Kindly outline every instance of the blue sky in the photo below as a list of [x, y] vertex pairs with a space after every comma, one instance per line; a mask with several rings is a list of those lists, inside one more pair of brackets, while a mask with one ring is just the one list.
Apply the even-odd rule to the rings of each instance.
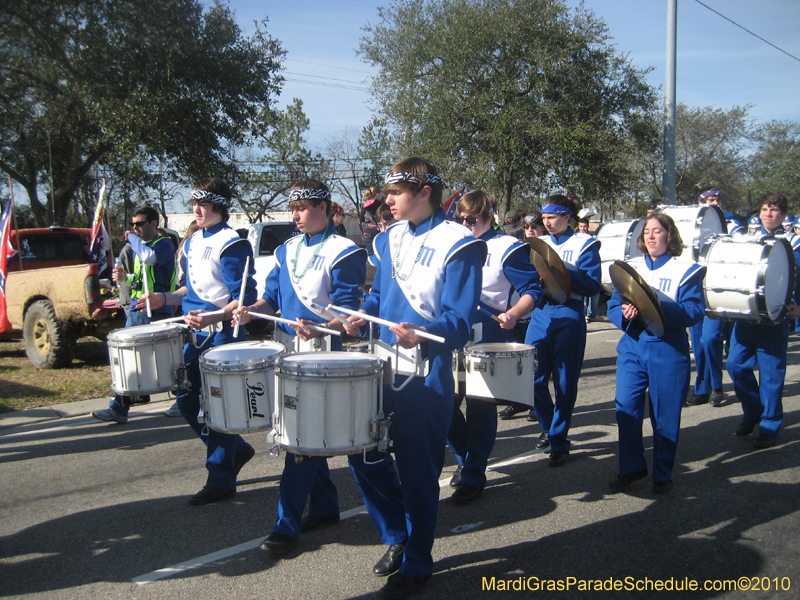
[[[367, 80], [372, 69], [356, 55], [364, 24], [378, 22], [377, 7], [388, 3], [372, 0], [296, 0], [285, 2], [254, 0], [229, 0], [241, 28], [251, 32], [253, 21], [269, 17], [268, 32], [281, 41], [287, 53], [285, 77], [289, 80], [315, 81], [329, 86], [287, 81], [279, 102], [283, 107], [296, 96], [304, 100], [304, 109], [311, 122], [310, 141], [315, 145], [348, 127], [361, 129], [371, 117]], [[800, 63], [752, 36], [692, 0], [678, 0], [678, 19], [677, 99], [687, 105], [729, 108], [735, 105], [753, 104], [750, 115], [758, 121], [781, 120], [800, 120]], [[605, 21], [618, 51], [628, 54], [633, 64], [640, 68], [654, 67], [647, 79], [653, 85], [663, 87], [665, 74], [667, 0], [585, 0], [584, 5]], [[708, 5], [795, 56], [800, 57], [800, 0], [702, 0]], [[330, 85], [354, 87], [359, 89], [341, 89]], [[578, 1], [568, 0], [569, 6], [576, 6]]]

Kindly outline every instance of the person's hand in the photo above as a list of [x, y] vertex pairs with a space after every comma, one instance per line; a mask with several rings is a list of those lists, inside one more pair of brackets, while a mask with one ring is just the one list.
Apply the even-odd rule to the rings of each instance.
[[622, 304], [622, 314], [625, 320], [632, 320], [636, 318], [639, 313], [638, 309], [634, 305], [627, 303]]
[[428, 331], [423, 327], [418, 327], [411, 323], [405, 322], [389, 328], [397, 336], [398, 344], [405, 349], [411, 349], [417, 346], [422, 339], [409, 327], [414, 327], [424, 331]]
[[800, 306], [793, 304], [789, 304], [787, 307], [787, 318], [791, 319], [795, 319], [800, 318]]
[[[359, 333], [361, 328], [366, 324], [366, 320], [360, 317], [352, 315], [346, 319], [351, 326], [345, 326], [343, 323], [343, 327], [346, 334], [352, 336], [357, 336]], [[363, 310], [358, 312], [364, 312]]]
[[121, 267], [117, 267], [112, 270], [112, 280], [115, 282], [126, 281], [127, 276], [125, 270]]
[[237, 308], [233, 310], [232, 315], [232, 321], [234, 325], [238, 322], [240, 326], [248, 323], [252, 321], [252, 318], [248, 312], [252, 309], [259, 313], [258, 309], [253, 306], [249, 307], [244, 306], [241, 308]]
[[297, 322], [290, 325], [297, 333], [299, 338], [303, 341], [307, 341], [311, 339], [323, 338], [326, 334], [309, 328], [308, 326], [320, 326], [313, 321], [296, 318]]
[[184, 322], [196, 330], [200, 330], [220, 321], [219, 315], [208, 316], [207, 312], [200, 310], [189, 311], [189, 313], [184, 315], [183, 314]]
[[507, 312], [498, 315], [497, 317], [500, 322], [500, 326], [502, 329], [509, 330], [513, 329], [516, 325], [517, 321], [517, 318], [514, 314]]
[[[151, 310], [154, 310], [162, 307], [166, 305], [166, 298], [164, 293], [160, 292], [148, 292], [139, 298], [138, 307], [136, 310], [146, 310], [147, 301], [149, 298]], [[133, 304], [137, 299], [132, 299], [132, 307], [129, 309], [134, 311]]]

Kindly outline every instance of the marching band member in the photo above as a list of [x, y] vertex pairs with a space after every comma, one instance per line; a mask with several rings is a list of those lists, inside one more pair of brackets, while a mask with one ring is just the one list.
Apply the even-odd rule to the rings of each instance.
[[[569, 225], [569, 220], [578, 209], [574, 201], [564, 195], [552, 195], [546, 199], [541, 211], [544, 224], [549, 233], [543, 240], [554, 248], [567, 268], [572, 288], [570, 297], [563, 305], [547, 300], [542, 308], [533, 312], [524, 343], [536, 346], [538, 362], [534, 390], [534, 410], [543, 432], [536, 447], [543, 448], [549, 443], [551, 450], [549, 465], [555, 467], [565, 464], [570, 448], [570, 442], [567, 437], [573, 409], [577, 398], [577, 385], [582, 365], [586, 341], [586, 324], [583, 307], [583, 297], [598, 293], [601, 286], [601, 265], [598, 240], [587, 234], [575, 233]], [[555, 404], [547, 386], [552, 375], [555, 392]]]
[[[181, 305], [186, 323], [196, 330], [196, 343], [186, 343], [183, 353], [191, 387], [177, 391], [177, 403], [182, 414], [190, 426], [207, 447], [206, 466], [209, 472], [207, 483], [200, 491], [189, 499], [189, 504], [200, 505], [216, 502], [236, 496], [236, 479], [240, 469], [254, 456], [255, 450], [238, 435], [221, 433], [198, 422], [201, 376], [199, 368], [199, 355], [207, 349], [232, 342], [244, 340], [244, 331], [239, 331], [239, 338], [234, 338], [231, 318], [233, 310], [237, 308], [246, 259], [252, 260], [252, 250], [249, 243], [227, 224], [232, 194], [228, 185], [219, 178], [199, 180], [191, 196], [192, 209], [199, 229], [185, 244], [184, 251], [188, 258], [186, 284], [172, 293], [149, 292], [151, 307], [156, 310], [165, 305]], [[247, 282], [244, 303], [251, 303], [255, 298], [255, 280], [250, 275]], [[223, 308], [223, 315], [205, 316], [205, 312], [214, 312]], [[211, 327], [212, 331], [201, 331]]]
[[[360, 306], [362, 293], [359, 288], [365, 281], [366, 252], [349, 239], [338, 235], [331, 219], [331, 195], [325, 183], [315, 180], [306, 180], [293, 184], [289, 197], [289, 207], [300, 234], [293, 237], [275, 251], [276, 265], [267, 277], [264, 295], [253, 305], [233, 312], [244, 324], [250, 321], [249, 311], [273, 315], [280, 309], [282, 318], [298, 320], [296, 325], [274, 324], [285, 334], [304, 341], [325, 336], [320, 332], [310, 330], [307, 326], [323, 323], [329, 328], [342, 331], [341, 321], [330, 319], [319, 309], [331, 303], [355, 310]], [[277, 555], [286, 553], [297, 544], [301, 532], [339, 522], [339, 507], [337, 491], [331, 480], [327, 459], [319, 457], [304, 457], [299, 463], [295, 454], [287, 452], [280, 485], [277, 519], [272, 532], [261, 545], [261, 549]], [[331, 335], [331, 351], [342, 350], [342, 339]], [[307, 501], [309, 505], [308, 516], [302, 517]]]
[[653, 434], [653, 493], [667, 493], [672, 485], [672, 472], [679, 434], [681, 406], [686, 396], [690, 375], [690, 356], [686, 329], [702, 319], [704, 311], [702, 283], [705, 269], [696, 263], [678, 260], [683, 250], [683, 242], [671, 216], [657, 213], [647, 218], [636, 245], [644, 256], [628, 261], [658, 296], [664, 314], [665, 328], [662, 337], [655, 337], [634, 320], [639, 312], [635, 306], [627, 302], [615, 291], [608, 303], [608, 318], [625, 333], [617, 345], [616, 413], [619, 435], [619, 475], [609, 484], [613, 492], [619, 492], [648, 474], [642, 439], [642, 427], [645, 408], [645, 392], [649, 387], [650, 411]]
[[[488, 253], [482, 272], [483, 285], [476, 324], [473, 328], [474, 338], [469, 344], [500, 342], [520, 342], [514, 335], [517, 320], [529, 314], [543, 298], [538, 272], [530, 262], [530, 247], [519, 240], [493, 228], [496, 201], [492, 195], [479, 189], [464, 195], [457, 203], [457, 220], [470, 229], [474, 237], [487, 243]], [[453, 417], [448, 436], [448, 443], [456, 457], [459, 467], [450, 484], [457, 488], [451, 499], [458, 504], [469, 503], [480, 495], [486, 483], [486, 468], [489, 456], [494, 445], [497, 429], [497, 410], [495, 405], [483, 400], [467, 398], [466, 403], [466, 419], [461, 410], [462, 397], [454, 406]], [[520, 298], [512, 307], [512, 301], [515, 294]], [[499, 319], [500, 323], [493, 320], [492, 315]]]
[[[390, 547], [372, 570], [377, 577], [393, 574], [382, 589], [384, 598], [403, 598], [424, 587], [433, 570], [432, 550], [439, 503], [439, 477], [443, 468], [446, 440], [453, 409], [455, 387], [452, 371], [452, 352], [466, 344], [480, 298], [482, 268], [486, 255], [486, 243], [473, 237], [467, 229], [447, 220], [441, 208], [443, 184], [435, 167], [425, 159], [412, 157], [395, 164], [385, 178], [386, 201], [398, 222], [375, 238], [375, 252], [380, 257], [371, 293], [365, 300], [361, 311], [399, 324], [390, 328], [380, 327], [380, 340], [410, 350], [418, 346], [429, 368], [427, 377], [396, 376], [397, 387], [384, 386], [384, 413], [394, 415], [390, 430], [395, 456], [374, 451], [348, 457], [369, 513], [383, 543]], [[413, 325], [446, 339], [445, 343], [427, 342], [409, 326]], [[354, 335], [366, 321], [350, 316], [353, 326], [347, 333]]]
[[758, 235], [762, 227], [762, 223], [760, 218], [758, 215], [754, 215], [748, 219], [748, 235], [753, 236]]
[[[759, 433], [754, 442], [755, 448], [767, 448], [775, 445], [782, 422], [782, 396], [785, 377], [788, 337], [792, 320], [800, 317], [800, 308], [795, 304], [789, 304], [786, 318], [777, 325], [765, 325], [738, 320], [734, 325], [727, 362], [727, 370], [733, 382], [736, 395], [741, 402], [744, 417], [735, 432], [736, 436], [748, 436], [758, 425]], [[787, 199], [781, 194], [774, 192], [762, 197], [759, 216], [763, 227], [756, 237], [761, 238], [768, 236], [784, 237], [791, 243], [793, 234], [784, 232], [782, 222], [788, 211]], [[796, 303], [800, 297], [800, 280], [796, 271], [794, 297]], [[794, 250], [796, 265], [800, 263], [800, 250]], [[754, 373], [757, 364], [759, 372], [758, 382]]]

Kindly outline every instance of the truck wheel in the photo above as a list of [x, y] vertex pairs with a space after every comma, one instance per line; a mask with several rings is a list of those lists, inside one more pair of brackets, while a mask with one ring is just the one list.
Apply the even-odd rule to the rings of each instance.
[[46, 300], [40, 300], [33, 303], [29, 308], [24, 317], [23, 331], [26, 353], [31, 363], [37, 368], [55, 369], [64, 367], [70, 364], [72, 360], [75, 346], [75, 341], [67, 327], [57, 320], [52, 304]]

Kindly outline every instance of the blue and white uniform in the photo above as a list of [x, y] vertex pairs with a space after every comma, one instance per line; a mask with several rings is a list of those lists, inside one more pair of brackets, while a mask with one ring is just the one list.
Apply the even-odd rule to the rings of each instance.
[[[733, 382], [736, 395], [741, 402], [744, 420], [759, 423], [759, 433], [773, 437], [777, 436], [782, 423], [782, 396], [786, 370], [788, 335], [793, 324], [791, 320], [785, 319], [775, 326], [739, 321], [734, 323], [727, 363], [727, 370]], [[794, 234], [780, 228], [771, 234], [763, 228], [756, 236], [759, 240], [769, 235], [786, 239], [794, 247]], [[800, 262], [800, 249], [795, 247], [794, 256], [796, 265], [794, 299], [795, 304], [800, 297], [800, 278], [796, 269]], [[758, 366], [759, 376], [758, 381], [753, 370]]]
[[[399, 392], [384, 385], [384, 413], [394, 415], [390, 431], [395, 457], [375, 451], [368, 452], [366, 463], [361, 455], [350, 455], [349, 460], [369, 513], [384, 545], [406, 544], [401, 574], [410, 577], [429, 576], [433, 569], [432, 550], [439, 503], [439, 478], [444, 462], [446, 440], [453, 409], [454, 385], [451, 362], [453, 350], [462, 348], [468, 340], [481, 292], [481, 271], [486, 255], [486, 245], [462, 226], [446, 221], [442, 210], [416, 226], [403, 220], [376, 237], [374, 247], [379, 260], [372, 291], [361, 308], [368, 314], [398, 323], [408, 322], [423, 326], [431, 333], [444, 338], [443, 344], [423, 340], [420, 346], [430, 369], [427, 377], [417, 377]], [[380, 340], [390, 344], [396, 343], [396, 337], [387, 327], [380, 327]], [[401, 385], [406, 377], [398, 376], [395, 384]]]
[[[293, 237], [275, 251], [276, 265], [267, 278], [263, 297], [276, 313], [279, 309], [283, 318], [293, 320], [297, 318], [325, 324], [329, 319], [320, 315], [315, 308], [332, 304], [356, 310], [360, 307], [362, 294], [359, 286], [364, 284], [366, 272], [366, 250], [357, 247], [349, 238], [338, 236], [333, 225], [330, 221], [326, 229], [310, 237], [304, 234]], [[281, 476], [277, 518], [273, 531], [297, 540], [302, 530], [302, 516], [307, 500], [309, 504], [309, 515], [320, 517], [339, 513], [338, 493], [331, 479], [327, 459], [316, 457], [306, 458], [302, 463], [296, 463], [294, 454], [286, 453], [284, 470]], [[331, 336], [331, 351], [342, 350], [342, 339], [338, 336]], [[287, 325], [278, 322], [276, 326], [289, 335], [296, 336], [296, 331]]]
[[[581, 370], [586, 342], [586, 324], [584, 314], [583, 297], [598, 293], [601, 286], [601, 262], [599, 254], [600, 242], [588, 234], [576, 233], [569, 227], [559, 238], [552, 234], [542, 239], [556, 250], [567, 268], [572, 288], [570, 297], [563, 305], [546, 300], [541, 309], [533, 311], [524, 343], [536, 346], [538, 363], [534, 388], [534, 411], [544, 433], [548, 434], [552, 452], [568, 452], [571, 444], [567, 438], [573, 409], [577, 398], [577, 385]], [[555, 404], [547, 386], [552, 375], [555, 392]]]
[[[185, 243], [184, 248], [187, 258], [186, 294], [181, 302], [184, 315], [193, 310], [215, 311], [238, 299], [247, 258], [252, 261], [251, 245], [225, 223], [221, 222], [207, 229], [201, 228]], [[199, 397], [201, 386], [201, 377], [199, 367], [199, 355], [210, 348], [237, 341], [244, 341], [245, 333], [241, 328], [238, 339], [234, 337], [231, 321], [227, 320], [215, 326], [217, 330], [212, 333], [204, 331], [196, 332], [196, 341], [185, 344], [183, 354], [190, 385], [190, 389], [178, 389], [177, 402], [182, 415], [198, 436], [207, 446], [206, 466], [209, 472], [206, 487], [213, 489], [228, 489], [236, 486], [235, 457], [244, 447], [245, 442], [240, 435], [222, 433], [198, 423]], [[256, 296], [256, 284], [251, 272], [247, 281], [244, 301], [245, 305], [252, 304]]]
[[627, 261], [656, 293], [660, 301], [665, 320], [665, 332], [660, 338], [650, 334], [636, 321], [624, 321], [622, 314], [622, 297], [615, 291], [608, 303], [608, 318], [625, 333], [617, 345], [616, 413], [619, 435], [619, 473], [623, 475], [647, 469], [642, 440], [642, 427], [645, 408], [645, 391], [649, 388], [651, 421], [653, 432], [653, 464], [652, 477], [655, 482], [671, 480], [679, 433], [681, 407], [685, 399], [690, 375], [690, 362], [688, 338], [686, 329], [703, 319], [704, 301], [702, 285], [705, 267], [664, 255], [654, 261], [648, 256]]
[[[538, 273], [530, 261], [530, 248], [516, 238], [491, 229], [478, 238], [486, 242], [488, 253], [482, 272], [483, 284], [476, 323], [474, 338], [471, 343], [513, 342], [514, 330], [505, 330], [489, 316], [505, 312], [512, 307], [514, 297], [530, 296], [536, 305], [540, 304], [543, 296]], [[497, 410], [495, 404], [481, 400], [468, 398], [466, 402], [466, 419], [461, 410], [462, 397], [454, 406], [453, 417], [448, 436], [448, 443], [462, 469], [461, 474], [463, 484], [482, 490], [485, 485], [487, 462], [495, 442], [497, 427]]]

